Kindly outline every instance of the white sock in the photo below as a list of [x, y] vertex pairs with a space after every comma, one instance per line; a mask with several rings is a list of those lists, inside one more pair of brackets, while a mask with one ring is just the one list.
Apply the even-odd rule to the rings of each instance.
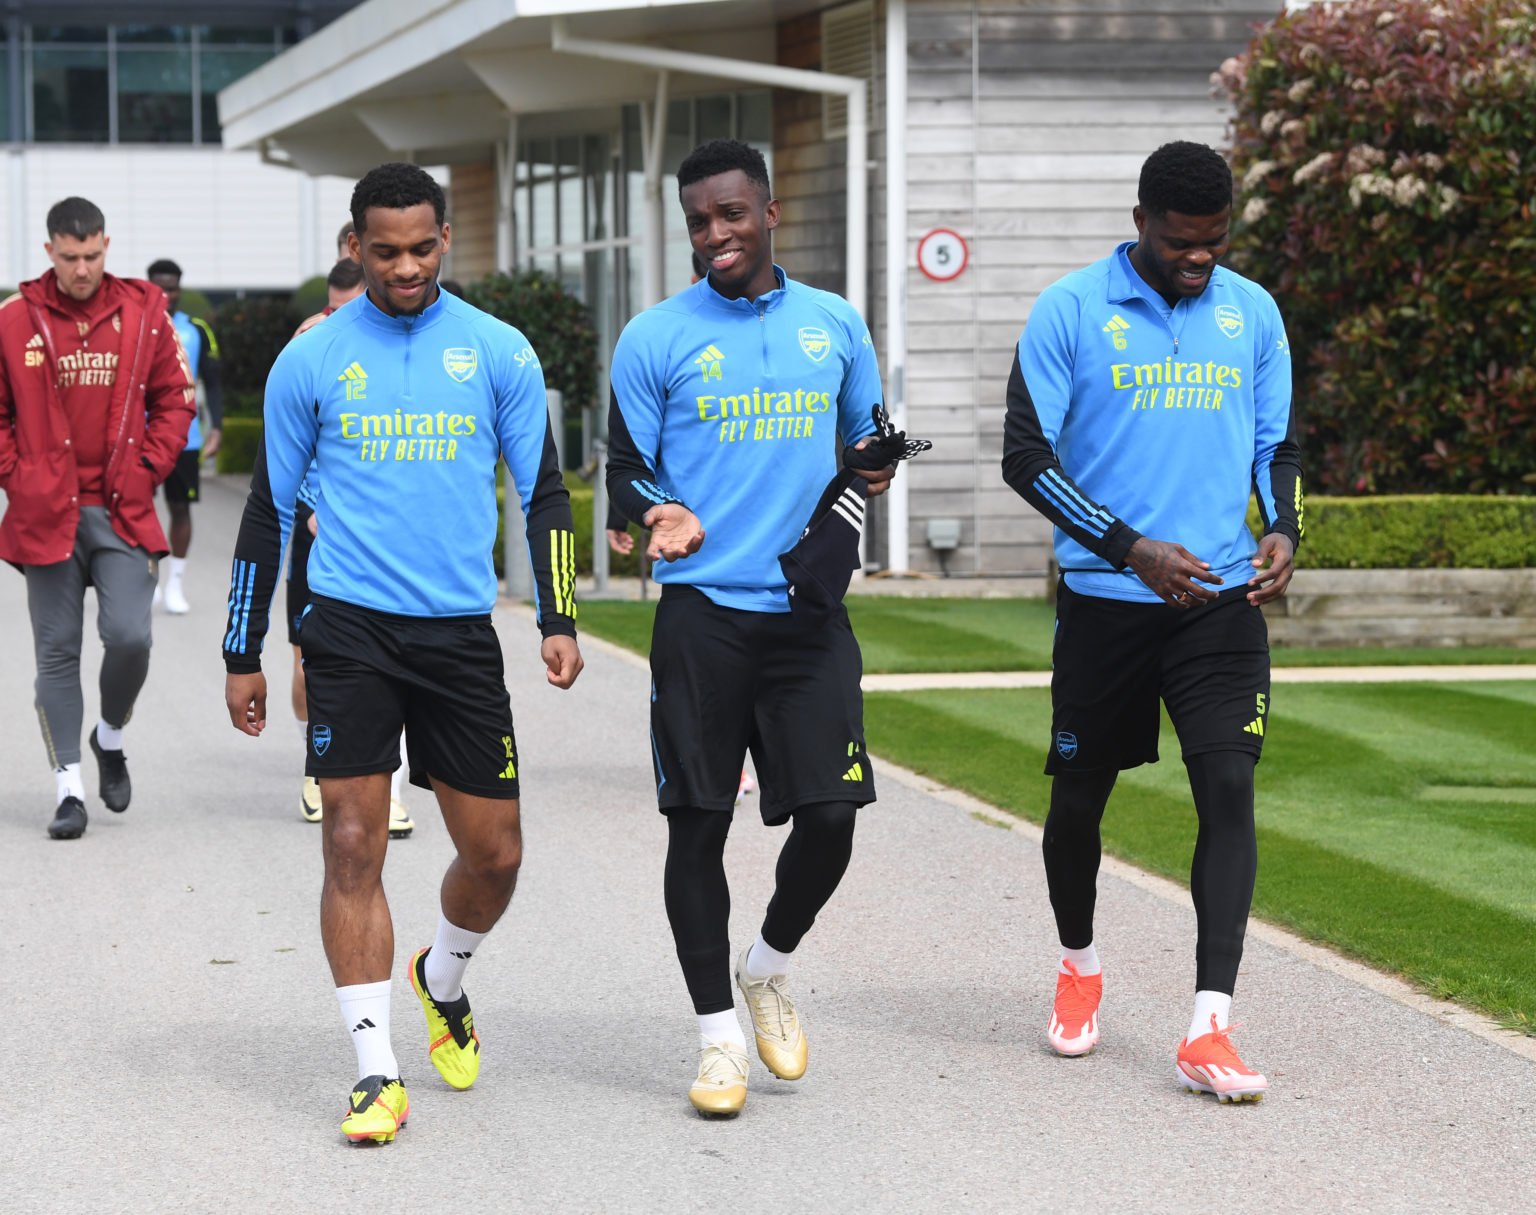
[[169, 582], [181, 582], [188, 559], [172, 556], [168, 559], [169, 575]]
[[462, 996], [462, 979], [470, 959], [488, 933], [478, 933], [455, 926], [440, 914], [436, 938], [424, 962], [424, 968], [427, 989], [438, 1003], [450, 1003]]
[[105, 720], [100, 720], [96, 728], [96, 738], [101, 749], [106, 751], [123, 750], [124, 728], [110, 726]]
[[53, 770], [56, 783], [56, 803], [61, 803], [65, 798], [73, 796], [83, 802], [85, 795], [80, 763], [78, 761]]
[[343, 1019], [356, 1051], [360, 1079], [375, 1075], [382, 1075], [389, 1079], [398, 1078], [400, 1073], [390, 1039], [390, 1003], [391, 981], [383, 980], [378, 982], [340, 987], [336, 989]]
[[401, 800], [404, 778], [408, 775], [408, 760], [403, 730], [400, 737], [400, 754], [401, 764], [391, 775], [391, 791], [390, 795], [392, 800]]
[[698, 1014], [701, 1043], [734, 1044], [745, 1049], [746, 1042], [734, 1009], [708, 1014]]
[[308, 747], [307, 720], [302, 718], [296, 718], [295, 721], [301, 738], [306, 748]]
[[787, 975], [792, 955], [779, 951], [768, 945], [760, 933], [749, 950], [745, 963], [745, 971], [749, 978], [761, 980], [774, 976]]
[[[1062, 963], [1071, 962], [1080, 975], [1087, 976], [1101, 974], [1101, 964], [1094, 945], [1091, 943], [1082, 949], [1062, 948]], [[1059, 965], [1059, 973], [1069, 973], [1064, 965]]]
[[1212, 1032], [1211, 1017], [1215, 1014], [1217, 1029], [1226, 1029], [1230, 1023], [1230, 1012], [1233, 997], [1229, 994], [1206, 990], [1196, 992], [1194, 1012], [1187, 1040], [1192, 1041], [1196, 1038]]

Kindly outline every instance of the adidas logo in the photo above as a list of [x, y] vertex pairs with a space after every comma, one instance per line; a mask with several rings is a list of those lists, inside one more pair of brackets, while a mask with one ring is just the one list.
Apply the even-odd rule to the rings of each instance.
[[352, 1032], [355, 1033], [365, 1029], [371, 1029], [376, 1028], [375, 1024], [370, 1019], [365, 1017], [358, 1024], [354, 1026]]
[[36, 333], [25, 344], [24, 366], [33, 367], [41, 365], [47, 359], [44, 350], [44, 341], [40, 333]]
[[1125, 334], [1130, 328], [1129, 323], [1118, 314], [1113, 314], [1109, 322], [1103, 327], [1103, 332], [1110, 335], [1114, 346], [1116, 350], [1125, 350], [1127, 346]]
[[509, 760], [505, 768], [499, 775], [499, 779], [506, 780], [512, 780], [517, 778], [515, 762]]
[[843, 775], [842, 779], [845, 781], [856, 782], [862, 782], [864, 776], [861, 762], [855, 762]]
[[359, 1111], [367, 1106], [368, 1094], [366, 1090], [358, 1090], [351, 1093], [351, 1103], [354, 1111]]
[[723, 375], [721, 364], [725, 356], [715, 345], [711, 344], [694, 360], [696, 365], [700, 367], [703, 381], [722, 380]]
[[25, 349], [42, 349], [44, 345], [43, 339], [40, 333], [35, 333], [25, 344]]
[[367, 374], [358, 362], [354, 361], [337, 377], [338, 381], [345, 383], [346, 387], [345, 395], [347, 400], [365, 399]]
[[1257, 735], [1262, 737], [1265, 734], [1264, 721], [1263, 717], [1259, 717], [1244, 727], [1244, 732]]
[[453, 957], [463, 960], [467, 960], [472, 957], [472, 953], [468, 951], [450, 951]]

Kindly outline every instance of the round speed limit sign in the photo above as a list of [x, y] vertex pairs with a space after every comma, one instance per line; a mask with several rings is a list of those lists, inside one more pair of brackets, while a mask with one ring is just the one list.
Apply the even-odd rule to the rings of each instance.
[[921, 238], [917, 250], [918, 268], [929, 278], [936, 281], [949, 281], [958, 277], [965, 269], [968, 263], [968, 248], [962, 236], [951, 229], [942, 228], [930, 231]]

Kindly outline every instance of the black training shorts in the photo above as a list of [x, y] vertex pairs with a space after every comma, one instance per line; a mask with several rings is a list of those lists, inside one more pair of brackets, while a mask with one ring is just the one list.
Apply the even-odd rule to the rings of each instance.
[[1063, 582], [1059, 583], [1052, 680], [1053, 722], [1046, 772], [1052, 774], [1133, 767], [1158, 760], [1159, 698], [1167, 707], [1185, 756], [1230, 749], [1260, 756], [1269, 709], [1270, 671], [1267, 629], [1261, 610], [1246, 601], [1247, 586], [1224, 590], [1214, 602], [1185, 610], [1170, 604], [1131, 602], [1075, 593]]
[[178, 457], [175, 466], [162, 485], [165, 500], [170, 504], [191, 503], [198, 500], [200, 484], [201, 449], [184, 449]]
[[314, 511], [301, 502], [296, 504], [290, 540], [290, 563], [286, 594], [288, 643], [300, 646], [300, 629], [305, 611], [311, 601], [307, 576], [307, 562], [314, 538], [309, 529], [308, 522]]
[[309, 716], [306, 774], [319, 779], [391, 772], [399, 766], [399, 732], [405, 727], [411, 784], [431, 789], [429, 778], [472, 795], [513, 800], [519, 793], [516, 747], [500, 644], [489, 617], [416, 618], [391, 615], [312, 595], [301, 638]]
[[871, 803], [876, 796], [863, 733], [860, 652], [844, 610], [810, 626], [795, 614], [746, 611], [719, 606], [693, 587], [673, 583], [663, 588], [654, 624], [651, 657], [653, 680], [651, 714], [653, 761], [661, 811], [684, 807], [730, 811], [734, 805], [745, 753], [750, 749], [759, 781], [761, 817], [769, 824], [783, 823], [800, 806], [829, 802]]

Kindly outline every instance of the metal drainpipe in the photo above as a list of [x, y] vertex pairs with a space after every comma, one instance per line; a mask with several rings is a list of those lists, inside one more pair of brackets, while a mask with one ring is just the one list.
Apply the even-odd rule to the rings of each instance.
[[[907, 103], [907, 0], [887, 0], [886, 23], [886, 243], [886, 386], [889, 411], [896, 429], [907, 428], [907, 232], [908, 212], [906, 119]], [[889, 491], [887, 570], [896, 575], [909, 573], [910, 519], [910, 470], [896, 476]]]

